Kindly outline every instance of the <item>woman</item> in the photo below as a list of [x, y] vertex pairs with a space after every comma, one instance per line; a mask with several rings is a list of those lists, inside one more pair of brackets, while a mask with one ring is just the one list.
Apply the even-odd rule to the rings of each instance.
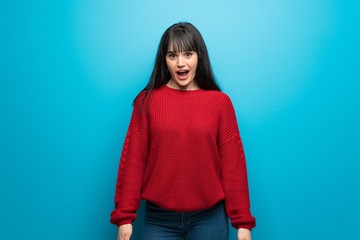
[[250, 230], [255, 226], [255, 219], [250, 212], [250, 207], [245, 157], [233, 106], [228, 96], [220, 91], [213, 75], [207, 50], [202, 36], [192, 24], [184, 22], [173, 25], [167, 29], [161, 38], [153, 71], [147, 86], [135, 97], [133, 113], [125, 140], [121, 156], [115, 195], [115, 209], [111, 215], [111, 223], [118, 225], [118, 240], [129, 240], [132, 233], [132, 223], [135, 219], [141, 198], [146, 200], [144, 230], [144, 240], [178, 239], [197, 240], [228, 240], [228, 216], [231, 220], [232, 226], [238, 229], [238, 240], [251, 240]]

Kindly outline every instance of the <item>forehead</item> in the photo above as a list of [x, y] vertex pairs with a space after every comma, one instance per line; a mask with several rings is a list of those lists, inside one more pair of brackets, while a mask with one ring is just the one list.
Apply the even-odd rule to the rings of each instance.
[[173, 39], [173, 40], [169, 42], [167, 50], [171, 52], [178, 52], [191, 51], [195, 51], [195, 48], [192, 43], [188, 40], [190, 39]]
[[181, 48], [174, 47], [173, 45], [169, 45], [168, 52], [171, 53], [180, 53], [184, 52], [189, 51], [189, 50]]

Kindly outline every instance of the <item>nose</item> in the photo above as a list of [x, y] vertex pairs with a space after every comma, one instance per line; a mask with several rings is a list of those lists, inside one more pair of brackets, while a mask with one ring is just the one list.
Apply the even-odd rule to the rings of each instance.
[[183, 57], [180, 55], [177, 60], [177, 67], [179, 67], [180, 68], [185, 66], [185, 63]]

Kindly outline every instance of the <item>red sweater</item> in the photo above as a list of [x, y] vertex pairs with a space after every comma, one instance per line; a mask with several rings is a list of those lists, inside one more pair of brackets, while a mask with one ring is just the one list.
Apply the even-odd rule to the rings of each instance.
[[148, 200], [165, 209], [176, 211], [193, 211], [206, 209], [225, 199], [225, 207], [232, 224], [236, 228], [246, 228], [251, 230], [255, 225], [255, 218], [251, 215], [245, 157], [233, 106], [228, 96], [220, 91], [206, 90], [181, 90], [173, 89], [164, 85], [152, 92], [147, 111], [146, 102], [141, 112], [140, 107], [144, 93], [139, 96], [135, 102], [133, 112], [121, 155], [115, 197], [115, 209], [111, 214], [111, 223], [119, 225], [134, 222], [140, 203], [140, 199]]

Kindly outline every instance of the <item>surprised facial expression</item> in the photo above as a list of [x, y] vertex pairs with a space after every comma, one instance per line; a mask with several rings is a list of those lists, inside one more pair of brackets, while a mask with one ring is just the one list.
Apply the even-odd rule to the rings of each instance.
[[198, 60], [198, 56], [196, 52], [192, 51], [185, 51], [177, 52], [169, 50], [166, 55], [166, 63], [171, 76], [168, 86], [178, 89], [187, 90], [193, 90], [198, 89], [198, 87], [195, 81], [194, 82], [195, 78]]

